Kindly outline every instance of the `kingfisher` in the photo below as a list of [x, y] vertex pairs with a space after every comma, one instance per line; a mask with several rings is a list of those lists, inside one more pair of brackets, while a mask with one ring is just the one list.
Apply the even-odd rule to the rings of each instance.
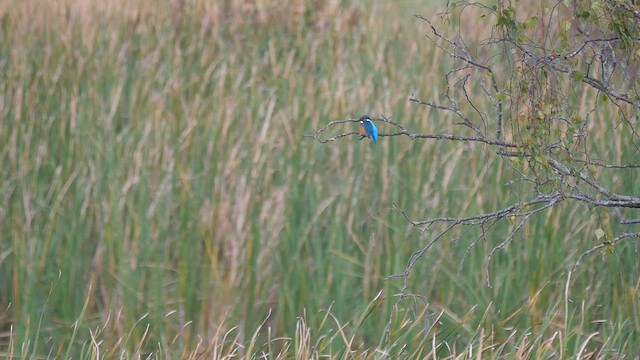
[[363, 137], [371, 138], [374, 144], [377, 143], [378, 133], [378, 129], [372, 121], [369, 115], [363, 115], [360, 119], [360, 135]]

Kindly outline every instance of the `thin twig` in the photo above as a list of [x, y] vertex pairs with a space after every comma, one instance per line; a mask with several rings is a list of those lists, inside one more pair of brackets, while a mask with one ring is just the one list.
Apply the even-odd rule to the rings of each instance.
[[618, 243], [626, 239], [631, 238], [640, 238], [640, 231], [635, 233], [623, 233], [616, 237], [611, 241], [606, 241], [595, 246], [589, 250], [580, 255], [573, 268], [573, 272], [577, 269], [584, 257], [589, 255], [600, 249], [602, 249], [608, 246], [614, 246]]

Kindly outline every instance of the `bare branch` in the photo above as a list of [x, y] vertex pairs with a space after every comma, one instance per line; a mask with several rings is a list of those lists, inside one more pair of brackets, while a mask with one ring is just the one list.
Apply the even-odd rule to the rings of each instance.
[[585, 83], [591, 85], [591, 86], [616, 99], [623, 101], [632, 105], [635, 107], [640, 109], [640, 100], [636, 100], [625, 94], [621, 94], [609, 86], [605, 84], [598, 80], [588, 76], [583, 76], [585, 77], [581, 80]]
[[600, 161], [597, 161], [590, 158], [588, 161], [579, 159], [575, 159], [576, 162], [578, 162], [599, 167], [611, 169], [625, 169], [640, 168], [640, 164], [613, 164]]
[[568, 197], [586, 202], [597, 206], [614, 207], [621, 207], [640, 208], [640, 198], [626, 195], [617, 194], [612, 192], [584, 173], [579, 171], [572, 171], [555, 159], [549, 158], [548, 162], [552, 167], [565, 176], [575, 176], [586, 183], [591, 187], [599, 192], [607, 198], [603, 200], [597, 199], [590, 195], [582, 193], [567, 194]]
[[319, 142], [320, 143], [326, 143], [330, 142], [335, 141], [343, 137], [351, 136], [356, 135], [356, 136], [360, 136], [361, 135], [357, 132], [348, 132], [324, 139], [318, 138], [318, 134], [308, 135], [303, 135], [303, 137], [313, 138]]
[[620, 220], [620, 224], [624, 225], [635, 224], [640, 224], [640, 219], [626, 219], [623, 215], [620, 209], [621, 208], [616, 208], [614, 209], [616, 214]]
[[640, 198], [636, 198], [624, 200], [614, 200], [598, 199], [588, 194], [582, 193], [569, 193], [571, 194], [566, 194], [566, 196], [573, 199], [582, 201], [589, 204], [596, 206], [617, 208], [621, 207], [632, 208], [640, 208]]
[[[540, 195], [533, 200], [522, 202], [518, 202], [500, 210], [489, 213], [459, 218], [453, 217], [442, 217], [421, 221], [415, 221], [410, 218], [403, 209], [399, 208], [395, 203], [394, 206], [405, 218], [409, 223], [416, 227], [423, 227], [424, 232], [432, 225], [436, 223], [447, 223], [448, 225], [446, 229], [440, 233], [424, 247], [412, 253], [403, 273], [388, 276], [387, 279], [396, 278], [403, 278], [406, 286], [408, 283], [408, 277], [417, 260], [422, 257], [427, 250], [437, 241], [454, 228], [460, 225], [477, 226], [492, 220], [500, 220], [508, 217], [521, 218], [521, 223], [510, 234], [504, 242], [494, 248], [489, 257], [489, 261], [495, 251], [502, 248], [508, 244], [526, 221], [532, 216], [540, 212], [552, 207], [565, 199], [560, 192], [547, 195]], [[542, 204], [542, 206], [527, 210], [531, 207]]]
[[493, 70], [489, 67], [481, 64], [474, 60], [469, 54], [466, 48], [451, 40], [439, 33], [433, 24], [427, 19], [420, 15], [415, 15], [415, 17], [427, 23], [430, 27], [434, 35], [447, 43], [452, 46], [463, 54], [465, 55], [463, 56], [451, 53], [448, 53], [454, 58], [459, 59], [464, 61], [478, 68], [484, 69], [489, 72]]
[[603, 249], [614, 246], [618, 243], [624, 240], [631, 238], [640, 238], [640, 231], [635, 233], [623, 233], [616, 237], [611, 241], [606, 241], [595, 246], [581, 255], [576, 262], [573, 268], [573, 272], [577, 269], [581, 262], [583, 258], [593, 253], [598, 250]]
[[[400, 132], [386, 133], [379, 133], [379, 137], [407, 136], [412, 139], [420, 138], [442, 140], [477, 142], [484, 143], [488, 145], [493, 145], [512, 148], [518, 147], [519, 145], [515, 143], [503, 141], [499, 141], [491, 138], [479, 137], [460, 136], [449, 134], [422, 134], [409, 132], [407, 129], [383, 116], [381, 119], [371, 119], [375, 121], [387, 123], [399, 128]], [[359, 120], [339, 120], [331, 122], [313, 134], [309, 135], [304, 135], [304, 137], [312, 138], [321, 143], [326, 143], [334, 141], [344, 137], [353, 136], [362, 136], [357, 132], [349, 132], [336, 135], [326, 138], [322, 138], [319, 136], [333, 126], [348, 123], [357, 123]]]
[[618, 37], [610, 37], [608, 38], [589, 39], [584, 41], [583, 41], [581, 45], [575, 50], [571, 52], [564, 56], [565, 59], [569, 59], [577, 55], [589, 44], [599, 42], [608, 42], [620, 40], [620, 38]]
[[[522, 145], [512, 142], [508, 142], [497, 139], [488, 138], [484, 136], [472, 137], [459, 137], [451, 135], [423, 135], [413, 134], [411, 138], [444, 138], [452, 140], [456, 140], [480, 142], [492, 145], [515, 148]], [[457, 108], [441, 105], [421, 100], [412, 95], [411, 94], [409, 101], [441, 110], [452, 112], [462, 119], [465, 125], [472, 124], [471, 120], [463, 114], [461, 110]], [[481, 133], [475, 126], [469, 126], [473, 128], [476, 133], [481, 134]]]
[[490, 145], [494, 145], [514, 148], [520, 146], [515, 143], [502, 141], [481, 137], [472, 137], [458, 136], [447, 134], [411, 134], [410, 137], [415, 138], [440, 139], [452, 140], [457, 141], [462, 141], [477, 142], [484, 143]]
[[562, 196], [555, 196], [550, 198], [544, 206], [531, 210], [519, 215], [521, 219], [517, 226], [511, 231], [505, 240], [493, 248], [488, 256], [485, 267], [485, 271], [487, 280], [487, 286], [491, 287], [490, 277], [489, 272], [489, 266], [495, 252], [502, 249], [511, 243], [515, 236], [527, 221], [534, 215], [542, 211], [549, 209], [562, 200]]

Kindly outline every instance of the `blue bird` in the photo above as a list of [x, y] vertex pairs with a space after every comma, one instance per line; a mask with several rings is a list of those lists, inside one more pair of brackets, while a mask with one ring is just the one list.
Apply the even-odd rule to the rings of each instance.
[[374, 123], [371, 120], [370, 116], [368, 115], [363, 115], [360, 119], [360, 128], [362, 136], [364, 136], [368, 138], [371, 138], [374, 144], [377, 143], [378, 134], [378, 130]]

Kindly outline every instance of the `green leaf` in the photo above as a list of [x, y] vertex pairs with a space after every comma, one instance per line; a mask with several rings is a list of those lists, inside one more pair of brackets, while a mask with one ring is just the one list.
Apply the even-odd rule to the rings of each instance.
[[579, 71], [574, 71], [572, 75], [573, 75], [574, 79], [580, 82], [584, 79], [585, 74], [584, 73]]
[[581, 11], [577, 11], [575, 15], [576, 15], [576, 17], [580, 19], [587, 20], [591, 17], [591, 13], [588, 11], [585, 10]]
[[601, 13], [603, 10], [602, 4], [598, 1], [594, 2], [593, 2], [591, 6], [594, 11], [598, 13]]
[[496, 100], [498, 101], [502, 101], [506, 100], [506, 95], [502, 93], [497, 93], [495, 96]]
[[606, 94], [602, 93], [599, 98], [600, 98], [600, 102], [604, 102], [603, 103], [607, 102], [608, 98], [608, 96]]

